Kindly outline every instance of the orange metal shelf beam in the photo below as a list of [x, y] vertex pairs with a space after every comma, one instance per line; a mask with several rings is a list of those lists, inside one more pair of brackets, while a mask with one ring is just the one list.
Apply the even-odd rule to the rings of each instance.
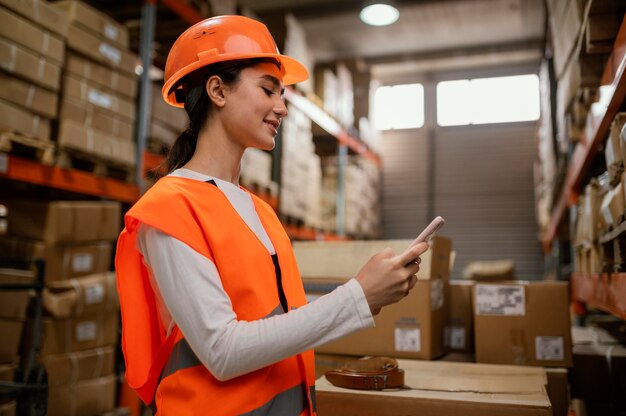
[[46, 166], [37, 162], [16, 157], [6, 154], [0, 153], [0, 178], [6, 178], [14, 180], [73, 192], [107, 198], [123, 202], [132, 203], [139, 198], [139, 188], [133, 184], [112, 179], [97, 177], [89, 173], [72, 169], [67, 169], [56, 166]]
[[626, 18], [622, 23], [615, 42], [613, 51], [609, 58], [601, 79], [600, 85], [610, 91], [606, 96], [611, 96], [605, 109], [599, 106], [596, 115], [590, 111], [586, 127], [583, 133], [581, 141], [576, 145], [559, 198], [554, 207], [548, 227], [543, 237], [544, 252], [550, 251], [552, 242], [567, 208], [577, 201], [579, 191], [584, 177], [602, 145], [606, 141], [611, 123], [626, 97]]
[[622, 319], [626, 319], [626, 273], [619, 273], [586, 275], [579, 273], [573, 273], [571, 281], [572, 283], [572, 298], [592, 306], [610, 313]]
[[194, 24], [204, 19], [197, 11], [188, 5], [186, 1], [176, 0], [160, 0], [162, 4], [163, 4], [167, 7], [172, 11], [180, 16], [184, 20], [190, 24]]
[[340, 125], [339, 123], [322, 109], [291, 88], [285, 88], [285, 98], [292, 104], [331, 135], [335, 137], [340, 144], [344, 144], [357, 153], [372, 160], [379, 167], [382, 165], [380, 157], [376, 154], [370, 151], [367, 146], [357, 139], [348, 134]]

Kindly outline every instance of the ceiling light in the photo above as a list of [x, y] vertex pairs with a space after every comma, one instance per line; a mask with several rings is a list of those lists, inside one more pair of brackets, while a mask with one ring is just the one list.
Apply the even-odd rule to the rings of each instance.
[[391, 4], [383, 2], [368, 2], [360, 12], [360, 19], [366, 24], [374, 26], [384, 26], [392, 24], [398, 20], [399, 16], [399, 10]]

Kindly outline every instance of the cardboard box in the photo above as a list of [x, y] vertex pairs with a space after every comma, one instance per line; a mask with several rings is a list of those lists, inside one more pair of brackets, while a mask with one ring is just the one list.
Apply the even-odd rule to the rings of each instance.
[[52, 201], [16, 200], [9, 202], [8, 231], [9, 235], [41, 240], [49, 243], [60, 242], [77, 242], [107, 240], [116, 240], [121, 230], [121, 203], [111, 201]]
[[1, 99], [13, 104], [17, 104], [25, 110], [47, 118], [56, 118], [57, 114], [58, 94], [36, 86], [30, 83], [0, 72], [0, 99]]
[[[373, 255], [388, 247], [398, 254], [404, 252], [413, 240], [377, 240], [372, 241], [320, 242], [294, 242], [293, 246], [299, 269], [302, 277], [341, 279], [348, 279], [356, 276], [359, 271]], [[417, 275], [419, 280], [434, 278], [438, 277], [447, 278], [450, 272], [449, 266], [450, 264], [451, 240], [444, 237], [435, 236], [431, 241], [431, 248], [421, 255], [420, 269]]]
[[19, 354], [18, 354], [22, 332], [24, 327], [24, 322], [20, 320], [16, 320], [0, 319], [0, 336], [3, 341], [0, 344], [0, 363], [12, 363], [17, 362]]
[[0, 0], [0, 4], [10, 9], [24, 17], [36, 23], [40, 26], [58, 35], [64, 39], [67, 35], [69, 21], [66, 16], [46, 1], [40, 0]]
[[[79, 318], [70, 318], [59, 320], [48, 318], [42, 319], [42, 339], [40, 355], [43, 356], [81, 351], [107, 346], [115, 345], [118, 341], [117, 331], [118, 327], [118, 312], [104, 312], [90, 315], [84, 315]], [[28, 339], [24, 346], [27, 347], [33, 343]], [[33, 324], [29, 320], [29, 328]]]
[[0, 37], [8, 39], [43, 57], [55, 62], [60, 65], [63, 63], [65, 48], [64, 42], [60, 37], [40, 28], [29, 20], [25, 19], [14, 13], [4, 8], [0, 8]]
[[28, 112], [19, 108], [13, 104], [0, 100], [0, 130], [6, 130], [19, 133], [25, 136], [35, 138], [44, 141], [50, 141], [50, 124], [49, 120]]
[[17, 364], [13, 363], [8, 363], [10, 364], [0, 364], [0, 381], [6, 382], [10, 382], [14, 380], [14, 376], [16, 368], [17, 368]]
[[96, 273], [101, 273], [110, 270], [112, 257], [113, 243], [108, 241], [71, 244], [53, 244], [37, 241], [15, 238], [1, 238], [0, 243], [0, 249], [9, 256], [32, 258], [43, 258], [46, 263], [44, 282], [49, 283], [71, 279]]
[[552, 367], [572, 367], [572, 347], [569, 310], [569, 285], [563, 282], [533, 281], [512, 281], [491, 284], [477, 283], [473, 289], [476, 362], [485, 363], [530, 365]]
[[68, 120], [61, 120], [59, 126], [57, 141], [60, 148], [65, 148], [75, 150], [93, 156], [110, 164], [121, 165], [128, 168], [136, 165], [136, 146], [134, 142], [124, 139], [120, 139], [112, 135], [102, 133], [96, 130], [85, 127], [75, 122]]
[[131, 123], [135, 120], [135, 107], [134, 103], [102, 89], [98, 87], [89, 80], [76, 78], [70, 74], [64, 77], [63, 95], [64, 99], [73, 99], [85, 106], [90, 107], [95, 106], [113, 113]]
[[86, 79], [105, 89], [113, 91], [133, 101], [135, 100], [139, 81], [138, 77], [134, 74], [131, 76], [111, 68], [86, 59], [72, 52], [68, 52], [65, 67], [67, 72], [77, 77]]
[[80, 316], [104, 312], [110, 313], [117, 311], [119, 304], [119, 300], [117, 294], [115, 276], [115, 272], [106, 272], [82, 277], [78, 279], [72, 279], [64, 281], [54, 282], [48, 284], [43, 293], [43, 304], [45, 311], [55, 318], [80, 317]]
[[24, 49], [15, 43], [0, 37], [0, 68], [8, 73], [34, 83], [45, 88], [55, 91], [59, 91], [61, 69], [60, 65], [54, 63], [48, 60], [42, 59], [35, 54]]
[[[26, 314], [26, 310], [30, 296], [29, 291], [27, 290], [14, 291], [0, 290], [0, 318], [4, 319], [23, 320]], [[13, 284], [17, 283], [22, 284], [34, 282], [35, 278], [34, 273], [29, 270], [20, 270], [16, 269], [0, 268], [0, 284]], [[8, 255], [3, 251], [4, 257]]]
[[103, 64], [119, 70], [130, 76], [134, 75], [135, 67], [139, 60], [137, 56], [128, 51], [117, 46], [107, 41], [102, 40], [91, 32], [73, 23], [69, 25], [67, 44], [68, 49], [73, 50]]
[[375, 391], [352, 390], [333, 386], [323, 377], [316, 381], [316, 398], [318, 413], [325, 416], [398, 415], [453, 416], [463, 415], [468, 416], [504, 415], [511, 416], [552, 416], [552, 410], [545, 390], [546, 380], [545, 372], [540, 368], [486, 365], [476, 364], [399, 360], [399, 365], [405, 372], [405, 388], [397, 390]]
[[113, 409], [116, 405], [117, 378], [114, 376], [108, 376], [99, 378], [86, 380], [60, 386], [50, 387], [49, 392], [47, 414], [49, 416], [95, 416]]
[[118, 139], [130, 142], [134, 140], [134, 126], [124, 117], [122, 117], [98, 106], [87, 106], [79, 101], [68, 98], [63, 98], [61, 103], [60, 114], [61, 121], [69, 121], [83, 125], [86, 129], [92, 129], [102, 133], [104, 135], [114, 137]]
[[[380, 313], [374, 317], [376, 327], [361, 330], [337, 340], [317, 347], [315, 352], [330, 354], [365, 355], [379, 355], [417, 359], [431, 359], [444, 353], [443, 336], [444, 327], [448, 319], [448, 311], [447, 304], [449, 297], [449, 288], [447, 279], [433, 278], [429, 280], [418, 280], [415, 286], [407, 297], [397, 303], [384, 307]], [[316, 296], [320, 296], [332, 290], [339, 284], [345, 280], [332, 283], [329, 279], [317, 280], [304, 277], [304, 284], [308, 299], [313, 300]]]
[[449, 320], [444, 330], [444, 344], [450, 351], [465, 352], [469, 353], [474, 352], [472, 290], [475, 282], [464, 280], [450, 280]]
[[110, 347], [101, 347], [85, 351], [63, 354], [45, 356], [43, 361], [48, 377], [48, 386], [58, 386], [90, 379], [105, 377], [114, 374], [115, 364], [115, 348]]
[[103, 13], [81, 1], [69, 0], [54, 2], [54, 6], [61, 10], [63, 10], [71, 23], [78, 25], [82, 28], [107, 41], [111, 42], [124, 49], [129, 49], [129, 36], [128, 29], [122, 24], [116, 21]]
[[553, 416], [568, 416], [569, 404], [570, 403], [568, 373], [567, 369], [563, 368], [545, 368], [548, 383], [547, 384], [547, 391], [553, 410]]
[[152, 86], [151, 115], [152, 119], [162, 123], [171, 130], [179, 134], [186, 129], [189, 122], [189, 118], [184, 109], [171, 106], [163, 100], [161, 91], [162, 83], [157, 84], [153, 82]]
[[0, 404], [0, 416], [16, 416], [17, 412], [17, 402], [13, 400], [14, 401], [11, 401], [6, 403]]

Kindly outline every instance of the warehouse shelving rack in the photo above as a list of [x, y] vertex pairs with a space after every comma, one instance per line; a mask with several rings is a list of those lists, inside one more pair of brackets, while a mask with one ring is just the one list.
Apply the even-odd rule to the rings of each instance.
[[32, 304], [27, 316], [32, 320], [32, 324], [28, 329], [33, 332], [29, 335], [31, 342], [31, 348], [23, 352], [23, 364], [18, 367], [16, 381], [0, 381], [0, 398], [5, 399], [16, 400], [18, 405], [18, 414], [28, 416], [38, 416], [46, 414], [48, 395], [47, 374], [43, 365], [37, 360], [41, 342], [41, 333], [45, 268], [45, 263], [44, 259], [8, 258], [0, 258], [0, 268], [33, 271], [33, 279], [22, 283], [0, 283], [0, 291], [33, 291]]
[[[547, 230], [543, 236], [544, 253], [550, 252], [560, 225], [566, 218], [567, 209], [576, 203], [591, 166], [598, 156], [607, 138], [611, 123], [626, 99], [626, 17], [622, 22], [611, 54], [599, 83], [607, 92], [607, 105], [594, 114], [590, 113], [580, 141], [575, 147], [559, 197], [554, 207]], [[590, 275], [572, 273], [572, 295], [573, 299], [603, 310], [626, 320], [626, 273], [606, 273]], [[626, 231], [626, 225], [622, 224], [614, 230], [600, 237], [600, 243], [607, 244], [619, 237]]]

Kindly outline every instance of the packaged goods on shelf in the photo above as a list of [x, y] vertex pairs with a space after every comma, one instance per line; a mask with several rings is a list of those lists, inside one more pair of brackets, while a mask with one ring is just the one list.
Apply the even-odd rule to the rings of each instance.
[[18, 258], [41, 258], [45, 260], [46, 264], [44, 279], [46, 283], [55, 282], [107, 271], [110, 267], [113, 249], [113, 241], [104, 241], [57, 244], [21, 238], [2, 237], [0, 241], [0, 248], [5, 255]]
[[[117, 345], [118, 339], [118, 314], [114, 312], [103, 312], [85, 314], [77, 318], [66, 318], [62, 319], [42, 318], [41, 356], [55, 355], [88, 350], [100, 347]], [[28, 336], [21, 348], [28, 348], [33, 341]], [[32, 333], [32, 320], [27, 320], [27, 334]]]
[[122, 96], [128, 100], [134, 101], [137, 91], [137, 78], [135, 74], [129, 75], [123, 72], [87, 59], [69, 50], [66, 56], [65, 67], [68, 74], [73, 75], [73, 78], [84, 79], [98, 87]]
[[313, 74], [314, 60], [307, 45], [306, 35], [304, 29], [300, 23], [292, 14], [289, 13], [285, 15], [285, 24], [286, 28], [283, 53], [301, 62], [309, 71], [310, 77], [305, 81], [298, 83], [297, 88], [308, 94], [313, 91]]
[[53, 91], [58, 91], [60, 84], [61, 66], [49, 60], [42, 59], [36, 54], [26, 50], [13, 42], [12, 41], [0, 38], [0, 60], [2, 69], [13, 76], [21, 78]]
[[48, 375], [48, 383], [50, 387], [69, 384], [85, 380], [103, 377], [114, 374], [115, 364], [115, 348], [111, 346], [76, 352], [46, 356], [42, 360]]
[[316, 397], [318, 412], [325, 415], [334, 416], [369, 414], [383, 415], [412, 414], [436, 414], [442, 416], [455, 416], [459, 414], [525, 416], [529, 415], [542, 416], [553, 415], [550, 401], [545, 389], [548, 382], [545, 372], [542, 368], [521, 367], [470, 363], [460, 363], [436, 361], [398, 360], [399, 367], [404, 370], [406, 388], [397, 390], [369, 391], [340, 388], [332, 385], [323, 376], [316, 381]]
[[77, 278], [54, 282], [47, 284], [43, 295], [43, 305], [45, 312], [56, 318], [80, 317], [85, 314], [104, 312], [115, 312], [119, 307], [119, 300], [117, 294], [114, 272], [102, 272], [104, 273], [93, 274]]
[[0, 4], [28, 19], [36, 23], [41, 27], [58, 35], [62, 38], [66, 38], [68, 30], [69, 22], [65, 14], [56, 9], [52, 4], [42, 0], [0, 0]]
[[59, 65], [63, 62], [65, 51], [65, 44], [62, 38], [41, 28], [29, 19], [23, 18], [7, 9], [0, 7], [0, 37], [11, 40], [28, 51]]
[[[551, 367], [572, 367], [572, 347], [569, 310], [569, 288], [566, 282], [528, 281], [512, 281], [495, 283], [477, 283], [473, 289], [476, 360], [482, 363], [528, 365]], [[547, 313], [551, 319], [545, 319]]]
[[108, 92], [96, 86], [95, 84], [84, 78], [81, 79], [67, 74], [64, 78], [64, 84], [62, 93], [64, 99], [72, 99], [87, 107], [97, 107], [108, 111], [124, 119], [131, 124], [135, 118], [135, 106], [132, 101]]
[[[25, 291], [0, 291], [0, 319], [8, 319], [23, 320], [26, 316], [26, 310], [30, 296], [29, 292]], [[0, 284], [20, 284], [31, 283], [35, 280], [32, 272], [28, 271], [9, 269], [0, 269]], [[9, 253], [3, 252], [3, 256], [10, 256]]]
[[27, 137], [32, 138], [46, 142], [50, 141], [50, 120], [23, 110], [0, 99], [0, 130], [6, 130], [19, 133]]
[[[130, 168], [136, 165], [136, 145], [131, 141], [120, 139], [114, 136], [99, 132], [98, 130], [88, 128], [70, 120], [62, 120], [59, 124], [57, 143], [60, 149], [67, 149], [85, 153], [87, 157], [91, 156], [108, 163], [118, 164]], [[58, 164], [63, 164], [60, 160]], [[63, 155], [60, 151], [59, 156]]]
[[132, 142], [134, 137], [134, 126], [128, 119], [99, 106], [91, 105], [87, 105], [69, 97], [64, 97], [61, 102], [60, 113], [60, 120], [65, 121], [69, 121], [83, 126], [87, 129], [92, 129], [108, 136], [128, 142]]
[[39, 87], [23, 80], [8, 75], [0, 72], [0, 99], [4, 100], [13, 104], [17, 104], [23, 110], [49, 119], [56, 118], [57, 114], [58, 95], [54, 92]]
[[[435, 237], [431, 243], [431, 248], [423, 254], [417, 284], [404, 301], [385, 307], [381, 313], [374, 318], [376, 327], [360, 331], [338, 340], [319, 346], [316, 351], [329, 354], [367, 355], [382, 355], [407, 358], [430, 359], [444, 354], [443, 337], [444, 327], [448, 321], [449, 286], [448, 288], [451, 241], [442, 237]], [[410, 244], [411, 240], [383, 240], [377, 241], [333, 242], [294, 242], [294, 250], [309, 301], [314, 301], [318, 297], [322, 296], [352, 278], [371, 256], [386, 247], [391, 247], [396, 252], [401, 252]]]
[[473, 286], [476, 282], [469, 280], [450, 280], [450, 289], [449, 318], [444, 331], [444, 346], [451, 351], [470, 353], [474, 352], [473, 325], [473, 315], [472, 292]]
[[75, 24], [101, 38], [113, 43], [123, 49], [129, 49], [129, 34], [127, 28], [121, 24], [83, 2], [74, 0], [56, 1], [53, 6], [64, 12], [71, 24]]
[[79, 242], [109, 240], [116, 240], [121, 230], [121, 203], [111, 201], [44, 201], [17, 200], [9, 202], [8, 231], [9, 236], [21, 237], [44, 241], [48, 243], [67, 242]]
[[60, 386], [50, 387], [48, 395], [49, 395], [47, 412], [47, 416], [68, 416], [91, 415], [98, 415], [111, 410], [115, 408], [116, 404], [117, 378], [113, 375], [109, 376], [85, 380]]
[[[126, 48], [113, 43], [104, 35], [88, 30], [74, 19], [69, 26], [67, 41], [67, 48], [83, 55], [95, 61], [119, 70], [130, 76], [135, 75], [135, 68], [138, 58]], [[103, 19], [107, 19], [110, 24], [115, 22], [102, 14], [100, 14]], [[54, 3], [55, 7], [59, 3]]]

